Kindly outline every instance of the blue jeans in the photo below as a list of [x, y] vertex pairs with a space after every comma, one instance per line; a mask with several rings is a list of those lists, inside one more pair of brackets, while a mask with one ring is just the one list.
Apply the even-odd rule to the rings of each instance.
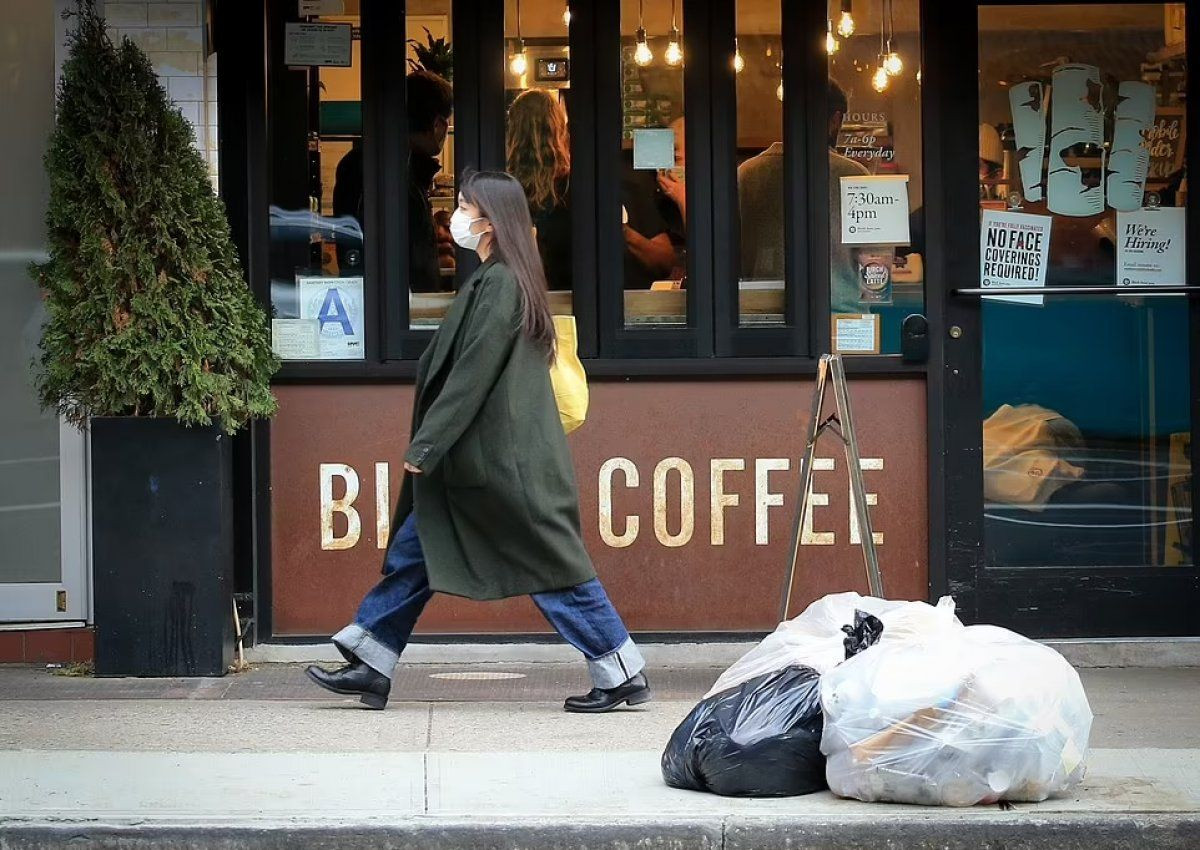
[[[410, 514], [395, 536], [385, 556], [384, 576], [361, 602], [354, 622], [333, 636], [333, 642], [348, 660], [357, 659], [390, 678], [401, 654], [408, 643], [418, 618], [433, 594], [429, 586], [424, 555], [417, 532], [414, 515]], [[561, 637], [585, 655], [594, 687], [609, 689], [624, 683], [644, 669], [644, 660], [598, 579], [564, 590], [532, 594], [532, 600]]]

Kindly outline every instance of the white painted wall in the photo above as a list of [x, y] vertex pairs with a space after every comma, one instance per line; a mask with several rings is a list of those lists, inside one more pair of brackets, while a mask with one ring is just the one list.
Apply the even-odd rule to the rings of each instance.
[[127, 2], [123, 0], [107, 0], [101, 7], [113, 39], [127, 37], [146, 51], [168, 92], [194, 128], [197, 148], [205, 159], [215, 192], [218, 184], [217, 129], [217, 58], [206, 42], [206, 0], [172, 0], [168, 2]]

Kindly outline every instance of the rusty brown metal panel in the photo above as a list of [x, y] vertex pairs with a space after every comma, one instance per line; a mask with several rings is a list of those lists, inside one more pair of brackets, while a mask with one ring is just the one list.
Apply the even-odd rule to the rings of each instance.
[[[811, 383], [784, 380], [593, 382], [589, 422], [569, 438], [577, 464], [585, 538], [603, 581], [631, 629], [641, 631], [761, 631], [774, 627], [784, 579]], [[344, 625], [378, 574], [391, 506], [398, 494], [412, 398], [411, 386], [278, 386], [280, 409], [272, 429], [273, 594], [275, 632], [280, 635], [327, 635]], [[879, 499], [872, 515], [888, 597], [925, 599], [928, 583], [925, 388], [922, 379], [862, 378], [850, 382], [868, 491]], [[829, 592], [867, 589], [861, 554], [851, 539], [850, 501], [841, 445], [831, 439], [817, 448], [812, 519], [801, 552], [793, 611]], [[419, 629], [427, 633], [546, 632], [547, 626], [528, 599], [479, 603], [438, 596], [430, 606]], [[376, 509], [386, 492], [387, 510]], [[346, 490], [357, 479], [357, 494]]]

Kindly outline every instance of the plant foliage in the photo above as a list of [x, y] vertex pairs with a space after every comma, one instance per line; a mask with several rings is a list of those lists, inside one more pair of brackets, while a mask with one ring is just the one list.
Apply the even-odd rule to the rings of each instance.
[[416, 55], [416, 60], [408, 59], [410, 67], [414, 70], [426, 70], [439, 76], [449, 82], [453, 82], [453, 46], [444, 38], [434, 38], [428, 28], [423, 27], [426, 35], [426, 43], [413, 39], [408, 40]]
[[185, 425], [219, 424], [227, 433], [277, 410], [269, 380], [279, 363], [272, 352], [266, 317], [245, 282], [222, 203], [214, 194], [190, 126], [170, 100], [145, 54], [128, 39], [114, 45], [92, 0], [79, 0], [57, 96], [57, 116], [45, 160], [51, 188], [46, 222], [50, 259], [31, 268], [44, 292], [47, 314], [41, 346], [38, 388], [42, 403], [81, 427], [91, 416], [172, 416]]

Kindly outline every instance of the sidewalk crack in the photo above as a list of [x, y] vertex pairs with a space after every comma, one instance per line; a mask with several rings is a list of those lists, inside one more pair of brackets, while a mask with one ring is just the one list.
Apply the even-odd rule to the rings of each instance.
[[423, 754], [423, 769], [424, 791], [424, 803], [423, 814], [428, 815], [430, 810], [429, 803], [429, 755], [428, 751]]

